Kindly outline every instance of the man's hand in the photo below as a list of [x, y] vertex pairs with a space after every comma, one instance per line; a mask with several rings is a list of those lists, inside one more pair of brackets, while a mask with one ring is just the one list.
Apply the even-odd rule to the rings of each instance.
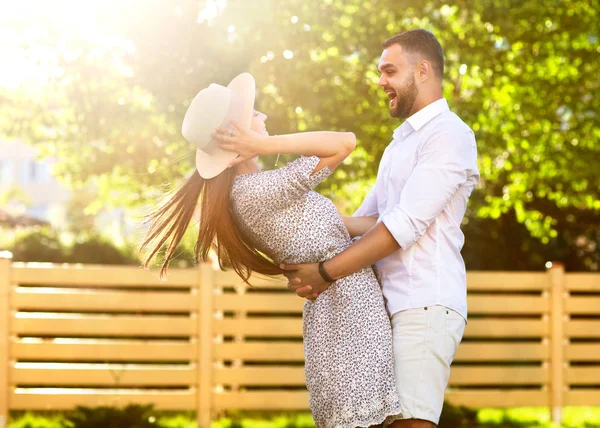
[[317, 296], [328, 288], [330, 284], [323, 280], [318, 270], [318, 263], [313, 263], [311, 264], [301, 264], [295, 265], [281, 264], [280, 268], [286, 271], [284, 274], [288, 279], [288, 288], [296, 293], [298, 296], [312, 300], [316, 300]]

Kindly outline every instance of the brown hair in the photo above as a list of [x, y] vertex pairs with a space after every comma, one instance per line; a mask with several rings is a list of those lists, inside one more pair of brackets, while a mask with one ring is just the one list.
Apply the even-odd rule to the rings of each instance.
[[442, 78], [444, 71], [444, 56], [442, 47], [436, 37], [429, 31], [422, 29], [415, 29], [400, 33], [386, 40], [382, 43], [382, 47], [385, 49], [395, 44], [399, 44], [409, 53], [417, 53], [422, 55], [424, 59], [428, 60], [432, 65], [434, 70], [438, 77]]
[[146, 222], [151, 224], [139, 250], [141, 254], [144, 249], [150, 250], [143, 259], [144, 267], [148, 268], [165, 244], [164, 258], [160, 273], [161, 278], [165, 276], [170, 262], [174, 257], [176, 249], [196, 211], [199, 207], [199, 235], [194, 249], [196, 264], [201, 260], [206, 262], [211, 248], [215, 250], [222, 271], [228, 264], [247, 283], [252, 272], [268, 275], [280, 275], [283, 271], [261, 253], [243, 236], [234, 220], [231, 211], [230, 195], [233, 182], [236, 175], [234, 168], [229, 168], [212, 179], [203, 179], [196, 170], [189, 179], [173, 194], [160, 204], [158, 208], [146, 216]]

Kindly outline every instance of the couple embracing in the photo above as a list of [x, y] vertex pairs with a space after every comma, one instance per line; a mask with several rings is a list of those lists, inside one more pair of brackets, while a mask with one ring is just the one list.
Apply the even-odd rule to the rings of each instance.
[[[195, 172], [174, 195], [154, 211], [143, 248], [149, 249], [146, 266], [166, 244], [163, 274], [191, 220], [199, 216], [199, 234], [196, 249], [198, 258], [205, 261], [213, 249], [221, 265], [230, 265], [246, 282], [252, 273], [287, 276], [290, 289], [306, 300], [303, 318], [306, 381], [314, 420], [318, 428], [348, 428], [376, 426], [411, 427], [434, 427], [439, 421], [451, 365], [466, 324], [466, 271], [460, 251], [465, 240], [460, 228], [469, 197], [478, 180], [476, 140], [470, 128], [450, 110], [442, 95], [443, 51], [437, 39], [428, 31], [418, 29], [402, 33], [385, 41], [379, 63], [380, 85], [390, 98], [389, 115], [406, 120], [395, 130], [380, 162], [376, 183], [353, 217], [341, 217], [330, 200], [312, 190], [352, 153], [357, 140], [351, 132], [315, 132], [270, 136], [265, 129], [266, 114], [254, 110], [255, 82], [247, 72], [237, 77], [226, 87], [213, 84], [194, 97], [181, 126], [184, 138], [197, 147]], [[302, 156], [277, 170], [261, 171], [259, 155], [294, 154]]]

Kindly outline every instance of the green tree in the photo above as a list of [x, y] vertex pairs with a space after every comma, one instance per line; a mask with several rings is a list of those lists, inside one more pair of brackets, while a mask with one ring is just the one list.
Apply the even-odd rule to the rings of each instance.
[[[316, 129], [354, 130], [360, 142], [355, 154], [321, 188], [349, 213], [355, 208], [374, 181], [377, 164], [398, 122], [387, 117], [387, 99], [377, 85], [377, 63], [383, 39], [415, 26], [430, 29], [441, 40], [446, 56], [445, 94], [454, 110], [475, 130], [478, 141], [482, 179], [472, 199], [464, 228], [467, 235], [466, 258], [469, 266], [484, 268], [540, 268], [546, 259], [563, 259], [577, 268], [599, 268], [597, 216], [600, 212], [600, 165], [598, 77], [600, 60], [598, 0], [567, 0], [562, 2], [501, 0], [405, 1], [383, 0], [259, 0], [252, 2], [230, 0], [222, 10], [218, 8], [224, 2], [187, 0], [131, 1], [120, 6], [117, 14], [110, 6], [96, 5], [97, 28], [114, 37], [103, 40], [53, 22], [47, 14], [30, 14], [26, 26], [48, 28], [47, 34], [22, 40], [32, 59], [39, 58], [40, 47], [59, 46], [50, 62], [59, 72], [37, 93], [28, 88], [0, 91], [0, 132], [32, 142], [59, 159], [58, 172], [72, 187], [96, 186], [99, 194], [89, 213], [107, 203], [136, 207], [153, 198], [165, 183], [174, 184], [192, 169], [191, 150], [178, 131], [185, 110], [195, 93], [212, 81], [225, 84], [237, 73], [251, 69], [259, 87], [257, 107], [269, 114], [268, 127], [273, 134]], [[484, 257], [481, 248], [490, 249]]]

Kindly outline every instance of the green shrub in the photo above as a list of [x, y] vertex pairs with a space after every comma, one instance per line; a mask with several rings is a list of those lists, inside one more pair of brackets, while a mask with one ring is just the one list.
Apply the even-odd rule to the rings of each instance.
[[479, 427], [477, 416], [477, 411], [464, 407], [454, 406], [444, 402], [444, 406], [438, 426], [440, 428], [448, 428]]
[[125, 250], [120, 249], [107, 239], [97, 235], [93, 235], [84, 240], [78, 241], [71, 247], [69, 261], [71, 263], [100, 264], [135, 264], [139, 263], [132, 254], [128, 254]]
[[152, 405], [129, 405], [123, 408], [102, 406], [100, 407], [77, 407], [75, 411], [68, 412], [65, 416], [67, 423], [63, 428], [150, 428], [165, 428], [165, 426], [161, 425], [154, 414]]
[[61, 243], [56, 232], [48, 227], [37, 227], [23, 232], [18, 232], [11, 249], [14, 261], [33, 262], [53, 262], [57, 263], [65, 261], [67, 255], [65, 249]]
[[73, 427], [63, 417], [62, 415], [55, 416], [39, 415], [27, 412], [12, 422], [9, 421], [8, 428], [62, 428]]

